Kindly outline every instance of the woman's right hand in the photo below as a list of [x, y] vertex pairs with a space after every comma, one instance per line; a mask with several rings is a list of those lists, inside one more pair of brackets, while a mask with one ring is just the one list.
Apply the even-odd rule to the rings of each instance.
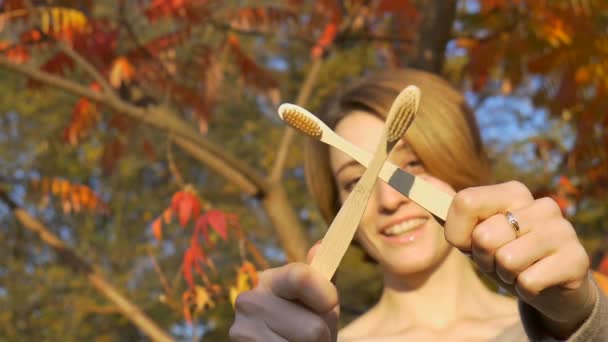
[[231, 341], [329, 341], [336, 341], [339, 312], [338, 296], [336, 287], [319, 273], [306, 264], [302, 263], [294, 263], [267, 270], [260, 273], [258, 285], [253, 289], [243, 293], [237, 297], [235, 305], [235, 320], [230, 330], [230, 337]]

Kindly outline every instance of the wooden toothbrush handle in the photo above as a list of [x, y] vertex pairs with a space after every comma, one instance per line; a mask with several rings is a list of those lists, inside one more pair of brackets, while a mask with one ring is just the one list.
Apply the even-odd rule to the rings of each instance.
[[334, 219], [322, 241], [320, 246], [312, 261], [311, 266], [315, 269], [323, 274], [327, 279], [331, 279], [348, 248], [354, 236], [369, 199], [382, 166], [388, 155], [385, 148], [379, 149], [369, 166], [345, 201]]
[[[385, 161], [378, 177], [407, 197], [433, 214], [436, 218], [445, 221], [453, 196], [438, 189], [432, 184], [420, 177], [411, 174], [401, 169], [389, 161]], [[358, 147], [334, 133], [324, 135], [321, 141], [347, 154], [361, 164], [367, 167], [372, 159], [372, 154]]]

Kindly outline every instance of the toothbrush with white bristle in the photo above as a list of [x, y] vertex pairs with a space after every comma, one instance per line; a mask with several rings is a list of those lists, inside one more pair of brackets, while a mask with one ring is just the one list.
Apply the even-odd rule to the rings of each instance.
[[[380, 171], [379, 178], [413, 201], [433, 214], [443, 224], [452, 201], [453, 196], [438, 189], [433, 185], [420, 177], [415, 176], [401, 169], [390, 161], [386, 161]], [[317, 117], [304, 108], [293, 104], [285, 103], [279, 107], [278, 112], [281, 119], [297, 130], [342, 151], [364, 166], [368, 166], [372, 158], [372, 154], [356, 146], [338, 135]]]
[[[354, 236], [368, 201], [383, 165], [395, 145], [401, 138], [414, 119], [419, 104], [420, 90], [414, 86], [408, 86], [399, 94], [393, 103], [387, 117], [378, 147], [368, 167], [351, 192], [341, 207], [325, 235], [318, 250], [311, 263], [311, 267], [322, 273], [327, 279], [331, 279], [348, 248]], [[312, 120], [294, 122], [299, 129], [307, 131], [310, 135], [318, 138], [322, 137], [322, 130], [314, 129], [317, 127]], [[282, 113], [285, 119], [286, 111]]]

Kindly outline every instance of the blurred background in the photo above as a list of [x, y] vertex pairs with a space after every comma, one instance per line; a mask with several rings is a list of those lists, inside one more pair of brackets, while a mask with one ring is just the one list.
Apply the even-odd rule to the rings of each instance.
[[[233, 298], [257, 283], [256, 270], [304, 259], [307, 250], [327, 228], [305, 190], [302, 166], [302, 136], [286, 128], [275, 113], [281, 102], [298, 103], [313, 111], [336, 89], [373, 70], [412, 66], [442, 75], [464, 92], [477, 117], [498, 180], [516, 179], [525, 182], [539, 196], [552, 196], [575, 226], [596, 269], [608, 273], [608, 102], [608, 2], [600, 0], [296, 0], [268, 1], [166, 0], [0, 0], [0, 279], [0, 340], [185, 340], [224, 341], [233, 318]], [[344, 324], [363, 311], [377, 298], [380, 282], [360, 251], [352, 249], [337, 274]]]

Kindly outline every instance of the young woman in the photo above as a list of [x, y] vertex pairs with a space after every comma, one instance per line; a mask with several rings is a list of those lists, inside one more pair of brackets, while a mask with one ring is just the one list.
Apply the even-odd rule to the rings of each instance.
[[[572, 341], [608, 341], [608, 302], [589, 275], [589, 259], [571, 224], [564, 219], [557, 204], [549, 198], [535, 199], [522, 183], [512, 182], [492, 185], [487, 158], [484, 153], [476, 123], [462, 96], [445, 81], [428, 73], [408, 69], [383, 72], [365, 78], [329, 102], [322, 112], [322, 119], [340, 135], [363, 149], [374, 152], [384, 124], [384, 117], [397, 94], [410, 83], [418, 86], [422, 93], [419, 111], [412, 125], [389, 158], [402, 168], [435, 184], [438, 188], [456, 194], [444, 226], [439, 225], [431, 214], [381, 181], [377, 183], [357, 231], [356, 240], [377, 264], [383, 277], [383, 292], [377, 303], [368, 311], [338, 332], [339, 299], [335, 286], [304, 263], [295, 263], [262, 272], [258, 287], [237, 297], [235, 321], [229, 333], [233, 341], [496, 341], [520, 341], [550, 338]], [[306, 161], [307, 183], [326, 220], [331, 221], [365, 169], [345, 154], [312, 140]], [[511, 291], [517, 298], [500, 295], [486, 288], [475, 272], [474, 266], [495, 280], [502, 287]], [[463, 252], [472, 254], [470, 260]]]

